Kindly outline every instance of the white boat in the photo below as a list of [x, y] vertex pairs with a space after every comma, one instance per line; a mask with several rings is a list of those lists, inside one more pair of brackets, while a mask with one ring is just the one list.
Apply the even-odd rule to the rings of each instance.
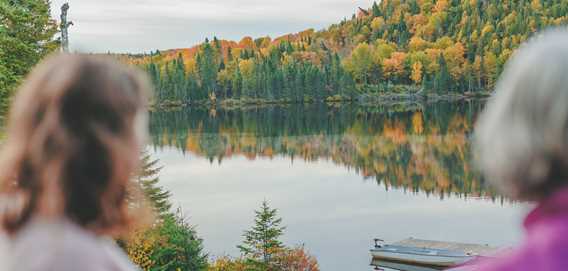
[[497, 249], [484, 245], [455, 243], [424, 240], [410, 238], [393, 244], [381, 244], [383, 240], [375, 239], [375, 246], [370, 251], [372, 258], [372, 265], [376, 266], [392, 268], [400, 270], [439, 270], [454, 266], [463, 264], [478, 257], [493, 253]]
[[[441, 269], [439, 268], [427, 267], [422, 266], [418, 266], [401, 263], [396, 263], [385, 261], [373, 260], [371, 264], [371, 266], [377, 267], [374, 269], [377, 270], [393, 270], [414, 271], [437, 271]], [[385, 268], [387, 269], [382, 269]]]
[[461, 264], [473, 259], [475, 256], [465, 253], [457, 251], [411, 247], [395, 245], [382, 245], [382, 246], [371, 249], [371, 254], [374, 260], [384, 261], [391, 263], [405, 264], [417, 266], [434, 267], [449, 267]]

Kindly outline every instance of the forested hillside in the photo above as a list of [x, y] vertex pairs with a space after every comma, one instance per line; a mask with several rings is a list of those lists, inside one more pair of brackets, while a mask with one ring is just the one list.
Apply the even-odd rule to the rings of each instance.
[[491, 90], [506, 61], [520, 44], [534, 33], [549, 26], [566, 25], [568, 10], [568, 1], [558, 0], [465, 0], [384, 0], [367, 9], [360, 9], [351, 17], [320, 31], [309, 30], [276, 38], [264, 37], [254, 39], [248, 36], [238, 42], [224, 41], [215, 38], [193, 48], [156, 52], [149, 55], [130, 55], [127, 61], [144, 67], [149, 73], [157, 88], [157, 102], [171, 101], [188, 102], [221, 100], [258, 102], [262, 101], [285, 102], [350, 100], [364, 94], [424, 91], [431, 94], [464, 93], [477, 93]]

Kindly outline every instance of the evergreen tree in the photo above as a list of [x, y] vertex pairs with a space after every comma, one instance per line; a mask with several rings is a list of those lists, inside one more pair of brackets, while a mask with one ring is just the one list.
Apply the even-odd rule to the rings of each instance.
[[372, 14], [374, 17], [378, 17], [381, 16], [381, 12], [376, 2], [377, 1], [373, 2], [372, 9]]
[[238, 65], [233, 75], [232, 82], [233, 97], [237, 99], [240, 99], [242, 94], [242, 76], [238, 67]]
[[272, 209], [266, 200], [262, 202], [260, 210], [255, 210], [255, 218], [253, 227], [245, 232], [243, 236], [244, 240], [241, 245], [237, 246], [241, 252], [247, 259], [256, 263], [261, 267], [269, 268], [275, 264], [275, 259], [272, 257], [285, 247], [279, 239], [283, 234], [285, 227], [281, 226], [282, 219], [277, 216], [277, 209]]
[[448, 92], [450, 89], [450, 84], [451, 80], [450, 77], [451, 77], [448, 70], [447, 63], [443, 55], [440, 54], [439, 58], [438, 59], [438, 64], [440, 68], [440, 72], [437, 74], [436, 79], [436, 90], [439, 92]]
[[136, 179], [145, 196], [149, 201], [156, 212], [158, 214], [163, 218], [170, 211], [171, 205], [169, 201], [171, 195], [170, 191], [166, 190], [159, 185], [159, 174], [162, 168], [158, 166], [158, 159], [153, 159], [149, 153], [145, 151], [142, 153], [141, 160], [141, 169]]
[[158, 160], [153, 160], [148, 153], [144, 152], [141, 159], [142, 166], [141, 171], [136, 179], [146, 197], [159, 215], [159, 219], [148, 229], [136, 232], [128, 241], [119, 240], [119, 244], [125, 249], [131, 260], [143, 270], [207, 270], [207, 254], [203, 252], [203, 245], [194, 228], [189, 224], [179, 209], [175, 212], [171, 212], [170, 193], [158, 185], [159, 179], [158, 175], [161, 168], [157, 166]]
[[154, 229], [163, 240], [154, 251], [153, 259], [157, 268], [152, 270], [185, 270], [206, 271], [208, 265], [207, 261], [208, 255], [203, 252], [203, 243], [202, 239], [198, 238], [195, 229], [187, 221], [179, 210], [177, 213], [170, 213], [165, 216], [163, 221], [159, 226]]
[[20, 0], [18, 1], [0, 1], [0, 106], [4, 107], [16, 86], [35, 64], [39, 62], [43, 57], [57, 49], [60, 44], [53, 39], [58, 30], [56, 22], [50, 17], [50, 10], [49, 1], [45, 0]]
[[201, 51], [197, 58], [197, 68], [201, 82], [201, 86], [210, 98], [214, 92], [216, 88], [218, 65], [216, 59], [215, 52], [213, 48], [209, 42], [205, 42], [202, 47]]

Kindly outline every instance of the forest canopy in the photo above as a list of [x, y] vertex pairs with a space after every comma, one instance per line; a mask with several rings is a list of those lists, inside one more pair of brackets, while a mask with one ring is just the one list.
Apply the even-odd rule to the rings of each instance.
[[568, 2], [560, 0], [524, 0], [520, 1], [474, 0], [461, 1], [455, 0], [384, 0], [366, 9], [360, 9], [351, 17], [320, 31], [308, 30], [275, 38], [263, 37], [255, 39], [246, 36], [238, 42], [214, 38], [192, 48], [153, 52], [149, 54], [128, 56], [126, 61], [146, 68], [157, 88], [156, 102], [171, 101], [187, 102], [229, 100], [290, 102], [351, 100], [363, 94], [423, 91], [435, 94], [457, 94], [487, 92], [491, 91], [506, 62], [517, 47], [535, 33], [547, 27], [565, 25], [567, 20]]

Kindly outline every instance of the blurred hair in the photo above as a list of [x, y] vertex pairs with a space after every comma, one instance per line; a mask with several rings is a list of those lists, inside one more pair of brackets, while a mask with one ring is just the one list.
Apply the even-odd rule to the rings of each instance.
[[134, 222], [127, 201], [127, 190], [133, 171], [137, 169], [144, 131], [139, 128], [145, 125], [145, 116], [149, 86], [143, 75], [114, 61], [101, 57], [81, 55], [58, 55], [48, 59], [34, 69], [17, 93], [12, 105], [8, 120], [7, 135], [0, 157], [0, 187], [2, 195], [12, 206], [2, 213], [2, 226], [11, 234], [15, 233], [36, 215], [65, 217], [81, 226], [98, 234], [121, 234]]
[[485, 175], [504, 195], [517, 200], [542, 200], [559, 188], [568, 185], [568, 34], [567, 30], [553, 29], [537, 35], [516, 51], [507, 65], [496, 87], [495, 95], [490, 100], [485, 111], [481, 115], [475, 129], [474, 144], [477, 164]]

